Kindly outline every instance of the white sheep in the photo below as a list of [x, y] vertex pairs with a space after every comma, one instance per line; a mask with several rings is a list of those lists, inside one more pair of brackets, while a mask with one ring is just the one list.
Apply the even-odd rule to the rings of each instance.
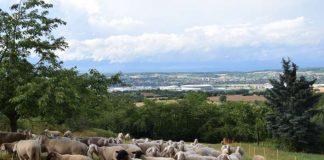
[[100, 160], [121, 160], [128, 159], [130, 158], [128, 153], [124, 149], [124, 148], [120, 146], [104, 147], [98, 147], [97, 145], [93, 144], [92, 144], [89, 146], [88, 155], [93, 155], [94, 152], [97, 156], [98, 156]]
[[122, 140], [125, 138], [123, 133], [118, 133], [117, 139], [118, 138]]
[[132, 160], [175, 160], [172, 158], [158, 157], [153, 157], [145, 156], [143, 152], [138, 152], [136, 156], [137, 157], [139, 158], [132, 158]]
[[161, 156], [161, 152], [160, 152], [159, 148], [155, 147], [157, 146], [153, 146], [149, 148], [146, 150], [146, 151], [145, 155], [149, 157], [160, 157]]
[[147, 142], [143, 143], [134, 143], [139, 147], [140, 147], [143, 152], [145, 153], [147, 149], [153, 146], [157, 146], [155, 147], [160, 148], [160, 144], [159, 143], [151, 142]]
[[58, 137], [62, 136], [62, 133], [59, 131], [50, 131], [49, 129], [45, 129], [44, 131], [45, 135], [47, 135], [49, 137]]
[[235, 152], [229, 155], [230, 160], [241, 160], [242, 158], [242, 156], [239, 151], [240, 151], [240, 147], [237, 147]]
[[70, 155], [68, 154], [62, 155], [56, 152], [50, 152], [47, 157], [47, 160], [91, 160], [93, 159], [87, 156], [81, 155]]
[[219, 160], [215, 157], [209, 156], [203, 156], [196, 154], [192, 154], [180, 151], [177, 153], [176, 153], [175, 157], [174, 155], [175, 160]]
[[129, 141], [131, 138], [129, 133], [127, 133], [124, 138], [125, 138], [126, 141]]
[[35, 140], [22, 140], [18, 142], [14, 146], [13, 151], [17, 153], [17, 157], [18, 156], [20, 160], [26, 159], [37, 160], [41, 160], [41, 146], [39, 142]]
[[175, 146], [174, 148], [172, 145], [167, 146], [164, 150], [163, 150], [161, 154], [163, 158], [164, 157], [170, 157], [170, 158], [175, 156], [176, 152]]

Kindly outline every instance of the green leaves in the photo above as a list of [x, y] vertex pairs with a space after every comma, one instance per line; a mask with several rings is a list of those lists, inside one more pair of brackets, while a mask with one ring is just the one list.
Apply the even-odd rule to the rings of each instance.
[[316, 80], [312, 80], [308, 81], [305, 77], [302, 76], [298, 78], [297, 75], [297, 65], [291, 62], [289, 58], [288, 60], [283, 59], [283, 73], [279, 76], [279, 80], [271, 79], [270, 82], [272, 84], [273, 88], [267, 91], [266, 97], [269, 105], [273, 112], [267, 116], [267, 122], [269, 131], [271, 131], [272, 135], [278, 139], [280, 143], [279, 146], [284, 146], [291, 150], [300, 151], [306, 149], [306, 151], [310, 151], [308, 147], [312, 144], [316, 144], [315, 138], [311, 138], [307, 136], [317, 137], [319, 131], [318, 127], [311, 122], [312, 117], [316, 114], [312, 111], [319, 98], [319, 95], [315, 94], [312, 86]]

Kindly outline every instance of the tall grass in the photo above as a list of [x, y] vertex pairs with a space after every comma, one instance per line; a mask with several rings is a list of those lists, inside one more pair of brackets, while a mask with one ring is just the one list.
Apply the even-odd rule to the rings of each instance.
[[[231, 145], [236, 146], [241, 146], [243, 149], [245, 153], [244, 154], [244, 160], [251, 160], [254, 155], [260, 155], [265, 156], [267, 160], [320, 160], [324, 160], [324, 155], [317, 154], [299, 153], [293, 152], [289, 152], [278, 150], [278, 159], [277, 158], [277, 150], [273, 145], [269, 144], [262, 143], [258, 146], [257, 144], [249, 143], [237, 143]], [[221, 146], [221, 144], [206, 144], [206, 145], [216, 149], [220, 150]]]

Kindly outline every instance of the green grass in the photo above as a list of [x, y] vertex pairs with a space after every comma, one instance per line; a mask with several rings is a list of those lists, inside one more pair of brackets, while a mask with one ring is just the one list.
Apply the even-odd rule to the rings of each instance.
[[[257, 146], [256, 144], [246, 143], [236, 143], [238, 144], [233, 144], [233, 146], [241, 146], [243, 149], [245, 153], [244, 156], [244, 160], [251, 160], [254, 154], [255, 155], [261, 155], [266, 157], [267, 160], [277, 160], [277, 149], [270, 145], [259, 144], [261, 145]], [[324, 160], [324, 155], [317, 154], [313, 154], [301, 153], [292, 152], [280, 151], [279, 149], [278, 154], [278, 160]], [[205, 144], [207, 145], [214, 148], [218, 150], [220, 150], [221, 146], [221, 144]]]

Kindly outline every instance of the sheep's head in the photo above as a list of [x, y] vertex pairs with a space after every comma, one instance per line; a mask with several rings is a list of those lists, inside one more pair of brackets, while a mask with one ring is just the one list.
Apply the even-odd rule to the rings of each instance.
[[185, 158], [186, 158], [184, 153], [181, 151], [177, 153], [176, 153], [174, 157], [175, 160], [185, 160]]
[[124, 150], [119, 150], [121, 151], [116, 151], [117, 155], [116, 156], [116, 160], [129, 160], [130, 158], [128, 152]]
[[94, 144], [90, 144], [88, 149], [88, 153], [92, 155], [94, 153], [96, 153], [97, 155], [98, 151], [98, 146]]
[[131, 153], [135, 154], [134, 155], [134, 158], [139, 158], [143, 155], [145, 154], [141, 151], [135, 151]]
[[229, 154], [225, 154], [223, 153], [216, 158], [219, 160], [230, 160], [229, 156], [227, 155]]
[[227, 154], [229, 154], [230, 150], [230, 146], [228, 145], [223, 145], [221, 148], [222, 153]]
[[53, 160], [57, 159], [58, 156], [57, 153], [53, 152], [50, 152], [47, 157], [46, 160]]
[[67, 131], [63, 134], [63, 137], [72, 137], [72, 132], [69, 130]]
[[0, 148], [1, 151], [6, 151], [6, 148], [4, 144], [2, 144]]

